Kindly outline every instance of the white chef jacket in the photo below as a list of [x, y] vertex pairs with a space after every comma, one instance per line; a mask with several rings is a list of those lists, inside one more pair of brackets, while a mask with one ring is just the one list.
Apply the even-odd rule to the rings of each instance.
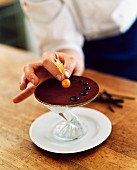
[[36, 37], [37, 43], [41, 52], [48, 51], [55, 51], [61, 49], [73, 49], [78, 51], [83, 57], [82, 47], [85, 39], [90, 40], [94, 39], [98, 39], [111, 36], [117, 34], [126, 32], [131, 26], [137, 17], [137, 0], [20, 0], [22, 8], [26, 15], [29, 19], [31, 23], [32, 29]]

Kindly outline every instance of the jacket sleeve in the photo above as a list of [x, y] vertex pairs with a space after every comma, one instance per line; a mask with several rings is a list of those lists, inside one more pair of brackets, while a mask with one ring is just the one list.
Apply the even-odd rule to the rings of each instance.
[[65, 3], [62, 2], [64, 1], [58, 0], [51, 0], [39, 1], [27, 0], [25, 1], [21, 1], [21, 5], [23, 9], [24, 12], [28, 18], [31, 24], [32, 30], [36, 36], [37, 43], [41, 52], [57, 50], [66, 48], [69, 49], [73, 49], [79, 51], [80, 55], [83, 56], [82, 47], [84, 39], [83, 36], [77, 28], [72, 15], [69, 10]]

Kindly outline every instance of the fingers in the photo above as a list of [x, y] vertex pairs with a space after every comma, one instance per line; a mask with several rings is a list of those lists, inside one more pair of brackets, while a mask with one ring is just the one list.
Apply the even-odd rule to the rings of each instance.
[[[82, 75], [84, 68], [84, 62], [82, 58], [80, 57], [73, 56], [73, 55], [61, 52], [46, 52], [48, 53], [44, 53], [43, 58], [43, 66], [56, 78], [61, 81], [66, 77], [67, 78], [69, 78], [70, 77], [72, 73], [78, 75]], [[55, 66], [54, 61], [56, 59], [57, 59], [61, 61], [64, 66], [65, 72], [65, 76], [62, 75], [57, 67]]]
[[24, 100], [34, 93], [34, 92], [36, 88], [36, 86], [31, 86], [27, 88], [22, 92], [12, 99], [12, 100], [14, 103], [18, 103]]
[[54, 76], [54, 77], [60, 81], [62, 81], [64, 79], [64, 75], [62, 75], [62, 74], [54, 63], [55, 61], [55, 59], [59, 59], [59, 55], [58, 57], [57, 53], [53, 52], [46, 52], [48, 53], [44, 53], [43, 57], [42, 55], [43, 59], [43, 64], [44, 68], [46, 68], [49, 72], [50, 74]]
[[71, 54], [61, 53], [63, 52], [59, 53], [61, 52], [57, 53], [60, 59], [60, 62], [61, 60], [64, 64], [65, 73], [65, 77], [68, 78], [72, 75], [70, 74], [80, 75], [78, 76], [82, 75], [85, 67], [84, 65], [84, 61], [83, 57], [79, 56], [78, 56], [74, 53], [75, 54]]
[[30, 81], [33, 85], [37, 86], [39, 82], [39, 78], [36, 76], [35, 71], [39, 66], [40, 68], [41, 63], [35, 63], [33, 64], [27, 64], [24, 68], [24, 72], [22, 76], [21, 75], [20, 86], [20, 90], [24, 90], [27, 86]]
[[76, 62], [76, 66], [73, 73], [74, 75], [81, 76], [83, 73], [85, 69], [84, 59], [83, 58], [79, 58], [77, 64]]
[[69, 78], [74, 71], [76, 66], [76, 60], [74, 58], [70, 57], [71, 58], [66, 58], [64, 65], [65, 73], [65, 77], [68, 78]]
[[81, 76], [83, 74], [84, 70], [83, 66], [81, 69], [77, 67], [76, 67], [73, 73], [74, 75]]
[[39, 82], [39, 78], [36, 76], [35, 71], [36, 70], [41, 66], [42, 66], [42, 63], [41, 62], [37, 62], [39, 63], [27, 64], [24, 68], [25, 77], [24, 75], [22, 78], [22, 83], [21, 87], [23, 88], [28, 84], [26, 83], [30, 82], [34, 85], [37, 86]]
[[[41, 62], [36, 63], [30, 64], [29, 64], [24, 67], [24, 72], [22, 76], [21, 75], [20, 86], [20, 90], [24, 90], [22, 92], [15, 97], [13, 98], [13, 102], [16, 103], [18, 103], [22, 101], [28, 97], [32, 94], [33, 94], [34, 91], [36, 87], [39, 83], [39, 78], [36, 76], [35, 71], [37, 68], [41, 66]], [[27, 86], [30, 81], [33, 85], [28, 87]]]
[[25, 79], [25, 75], [24, 73], [21, 77], [20, 86], [20, 90], [24, 90], [27, 86], [28, 82], [26, 78]]
[[[59, 52], [46, 52], [48, 53], [44, 53], [43, 57], [42, 55], [43, 59], [43, 66], [56, 78], [60, 81], [61, 81], [66, 77], [67, 78], [69, 78], [76, 68], [78, 58], [73, 56], [71, 58], [71, 55], [65, 53]], [[65, 77], [62, 75], [57, 67], [55, 66], [54, 61], [56, 59], [58, 59], [63, 63], [65, 71]]]

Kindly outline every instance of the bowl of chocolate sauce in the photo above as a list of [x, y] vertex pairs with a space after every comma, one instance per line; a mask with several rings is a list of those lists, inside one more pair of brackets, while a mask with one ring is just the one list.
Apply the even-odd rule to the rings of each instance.
[[62, 87], [61, 82], [54, 78], [51, 78], [43, 82], [39, 85], [37, 87], [34, 94], [37, 100], [47, 105], [51, 105], [68, 106], [74, 106], [83, 105], [87, 103], [88, 103], [94, 99], [95, 99], [98, 94], [99, 90], [99, 87], [97, 83], [91, 79], [81, 76], [72, 76], [70, 77], [71, 85], [69, 88], [66, 88]]

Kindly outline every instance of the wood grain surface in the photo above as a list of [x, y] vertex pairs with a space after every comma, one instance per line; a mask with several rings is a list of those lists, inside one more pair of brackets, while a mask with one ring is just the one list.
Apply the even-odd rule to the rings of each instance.
[[[32, 96], [21, 103], [17, 104], [12, 104], [12, 99], [19, 91], [19, 82], [21, 74], [22, 74], [24, 65], [40, 58], [33, 53], [7, 46], [1, 44], [0, 47], [0, 170], [19, 170], [17, 169], [26, 170], [137, 170], [137, 99], [133, 100], [124, 99], [123, 108], [114, 107], [115, 112], [111, 112], [106, 104], [103, 103], [93, 102], [85, 106], [85, 107], [97, 109], [102, 112], [111, 120], [113, 128], [109, 138], [105, 142], [94, 148], [80, 153], [68, 154], [56, 154], [45, 151], [35, 146], [30, 139], [29, 134], [29, 130], [30, 126], [35, 119], [44, 113], [48, 111], [48, 109], [42, 105]], [[90, 70], [85, 70], [84, 76], [91, 78], [99, 84], [100, 91], [107, 90], [108, 92], [122, 95], [131, 96], [137, 98], [137, 82], [132, 81], [112, 76]]]
[[12, 3], [16, 2], [14, 1], [16, 0], [0, 0], [0, 7], [2, 5], [6, 5]]

